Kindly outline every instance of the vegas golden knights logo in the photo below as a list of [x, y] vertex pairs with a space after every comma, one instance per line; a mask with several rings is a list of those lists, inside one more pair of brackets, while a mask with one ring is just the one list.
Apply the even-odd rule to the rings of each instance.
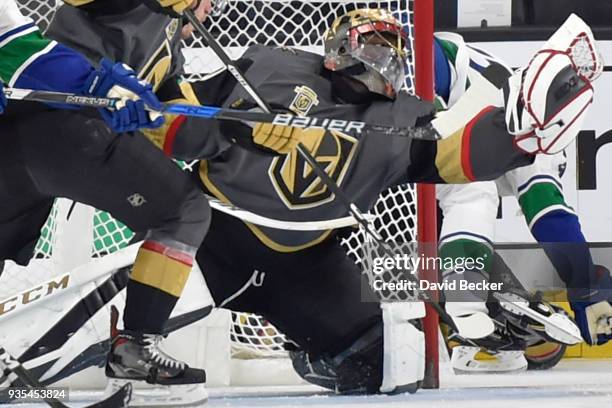
[[[333, 200], [333, 194], [318, 177], [312, 168], [296, 150], [284, 156], [275, 157], [269, 168], [269, 177], [279, 196], [288, 208], [293, 209], [316, 207]], [[339, 186], [341, 184], [352, 161], [357, 145], [357, 139], [337, 131], [328, 131], [321, 129], [305, 143], [311, 153], [320, 165]], [[305, 86], [299, 86], [294, 89], [296, 94], [289, 109], [298, 115], [307, 115], [310, 110], [319, 103], [316, 93], [311, 89]]]
[[172, 57], [171, 44], [166, 39], [152, 55], [141, 71], [139, 77], [152, 84], [154, 90], [157, 90], [168, 74], [171, 67]]
[[292, 111], [297, 115], [301, 115], [306, 116], [310, 110], [313, 106], [317, 106], [319, 103], [316, 93], [311, 89], [305, 86], [299, 86], [294, 89], [296, 95], [291, 104], [289, 108]]

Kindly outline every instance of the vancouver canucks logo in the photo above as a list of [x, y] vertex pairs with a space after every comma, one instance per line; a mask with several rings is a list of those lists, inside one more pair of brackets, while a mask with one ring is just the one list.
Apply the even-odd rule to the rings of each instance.
[[[279, 196], [288, 208], [295, 209], [316, 207], [335, 199], [332, 193], [321, 181], [312, 168], [296, 150], [286, 155], [274, 158], [269, 168], [269, 176], [272, 183]], [[338, 185], [342, 183], [354, 155], [358, 140], [341, 132], [318, 129], [311, 132], [311, 136], [305, 144], [318, 163]], [[307, 115], [311, 109], [319, 104], [317, 94], [311, 89], [305, 86], [299, 86], [294, 89], [296, 94], [289, 108], [297, 115], [303, 116]]]

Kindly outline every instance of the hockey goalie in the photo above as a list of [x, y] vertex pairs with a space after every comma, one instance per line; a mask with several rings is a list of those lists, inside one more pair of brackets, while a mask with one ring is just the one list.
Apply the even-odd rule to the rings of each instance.
[[[368, 209], [381, 191], [390, 186], [413, 181], [455, 183], [494, 178], [513, 168], [533, 162], [533, 154], [559, 152], [575, 138], [593, 96], [590, 79], [582, 74], [568, 53], [566, 48], [540, 52], [552, 58], [538, 58], [505, 81], [506, 97], [483, 75], [470, 77], [471, 87], [443, 114], [434, 119], [435, 126], [445, 130], [446, 139], [436, 142], [376, 137], [357, 140], [347, 135], [317, 130], [298, 130], [280, 126], [206, 122], [179, 117], [168, 119], [169, 127], [163, 132], [146, 132], [167, 152], [180, 159], [201, 159], [197, 175], [206, 191], [224, 201], [276, 219], [295, 221], [330, 219], [345, 215], [345, 211], [294, 149], [297, 142], [305, 143], [359, 208]], [[215, 211], [209, 233], [196, 255], [217, 306], [261, 314], [298, 346], [292, 353], [296, 370], [306, 380], [341, 393], [414, 391], [422, 375], [422, 334], [409, 321], [422, 317], [423, 310], [417, 302], [380, 305], [374, 302], [362, 302], [361, 273], [338, 242], [343, 231], [334, 230], [298, 232], [257, 226]], [[358, 111], [361, 118], [406, 125], [432, 120], [432, 110], [401, 91], [405, 53], [401, 26], [391, 14], [382, 10], [357, 10], [337, 19], [325, 36], [325, 57], [298, 51], [251, 46], [237, 64], [273, 106], [288, 109], [298, 114], [313, 115], [341, 111]], [[183, 85], [175, 100], [256, 110], [256, 104], [225, 70], [204, 81]], [[271, 157], [270, 150], [284, 155]], [[529, 105], [522, 97], [528, 91]]]

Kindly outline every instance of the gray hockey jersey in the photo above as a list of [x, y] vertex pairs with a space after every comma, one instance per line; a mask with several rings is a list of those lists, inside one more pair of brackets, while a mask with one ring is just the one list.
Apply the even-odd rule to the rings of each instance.
[[127, 10], [119, 10], [111, 15], [89, 10], [84, 7], [76, 7], [69, 5], [62, 5], [57, 11], [46, 32], [48, 37], [69, 46], [85, 55], [93, 65], [97, 66], [103, 57], [111, 60], [124, 62], [134, 69], [140, 77], [150, 82], [156, 90], [164, 80], [181, 72], [183, 63], [180, 40], [181, 29], [180, 20], [164, 15], [155, 13], [143, 5], [137, 5]]
[[[515, 154], [510, 135], [494, 123], [493, 116], [499, 113], [492, 109], [466, 132], [461, 131], [442, 142], [427, 142], [374, 133], [358, 135], [322, 131], [306, 143], [320, 164], [359, 208], [367, 212], [382, 190], [390, 186], [413, 181], [435, 182], [468, 181], [472, 177], [481, 179], [494, 177], [509, 168], [518, 166], [521, 154]], [[297, 151], [280, 156], [245, 149], [228, 141], [233, 140], [250, 140], [252, 128], [235, 122], [196, 120], [179, 117], [171, 120], [163, 145], [167, 152], [184, 159], [201, 158], [200, 177], [206, 188], [218, 198], [261, 215], [279, 220], [298, 221], [328, 220], [347, 216], [346, 209], [320, 180]], [[362, 120], [368, 123], [407, 127], [429, 120], [433, 113], [432, 105], [402, 92], [395, 100], [376, 99], [363, 104], [340, 103], [333, 90], [329, 72], [324, 70], [322, 56], [302, 51], [292, 51], [254, 45], [248, 49], [238, 63], [261, 96], [274, 108], [287, 109], [297, 114], [349, 120]], [[256, 107], [249, 96], [226, 71], [209, 80], [191, 85], [200, 103], [245, 109]], [[289, 252], [313, 245], [329, 236], [330, 231], [289, 231], [248, 225], [261, 241], [276, 251]]]

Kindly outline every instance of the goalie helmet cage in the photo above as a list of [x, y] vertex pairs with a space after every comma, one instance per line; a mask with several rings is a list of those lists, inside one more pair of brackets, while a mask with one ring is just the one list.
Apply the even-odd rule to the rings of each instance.
[[[407, 65], [406, 88], [428, 100], [433, 99], [433, 0], [398, 0], [376, 1], [352, 0], [314, 0], [300, 1], [278, 0], [229, 0], [227, 8], [222, 15], [207, 22], [208, 27], [231, 57], [238, 57], [249, 45], [258, 44], [301, 48], [315, 52], [322, 52], [322, 35], [335, 17], [356, 8], [377, 7], [390, 9], [404, 23], [412, 46], [413, 54]], [[107, 213], [91, 209], [89, 216], [67, 217], [71, 201], [59, 198], [41, 232], [41, 237], [37, 245], [35, 258], [27, 268], [20, 268], [8, 262], [0, 279], [0, 302], [63, 272], [85, 263], [89, 259], [111, 255], [128, 244], [133, 237], [133, 233]], [[405, 185], [392, 188], [382, 194], [370, 212], [375, 215], [374, 226], [387, 240], [399, 242], [419, 241], [429, 243], [437, 242], [435, 189], [433, 185]], [[287, 358], [282, 345], [286, 338], [260, 316], [235, 311], [232, 315], [232, 358]], [[185, 42], [186, 71], [188, 79], [199, 79], [223, 66], [197, 35]], [[438, 388], [438, 316], [428, 307], [424, 323], [426, 350], [426, 372], [424, 387]], [[60, 0], [17, 0], [23, 12], [31, 17], [44, 29], [51, 20], [54, 10], [61, 4]], [[365, 234], [363, 230], [358, 230], [342, 242], [348, 253], [363, 266]], [[437, 280], [437, 270], [420, 271], [429, 280]], [[431, 252], [435, 245], [424, 245]], [[428, 251], [427, 256], [435, 255]]]

